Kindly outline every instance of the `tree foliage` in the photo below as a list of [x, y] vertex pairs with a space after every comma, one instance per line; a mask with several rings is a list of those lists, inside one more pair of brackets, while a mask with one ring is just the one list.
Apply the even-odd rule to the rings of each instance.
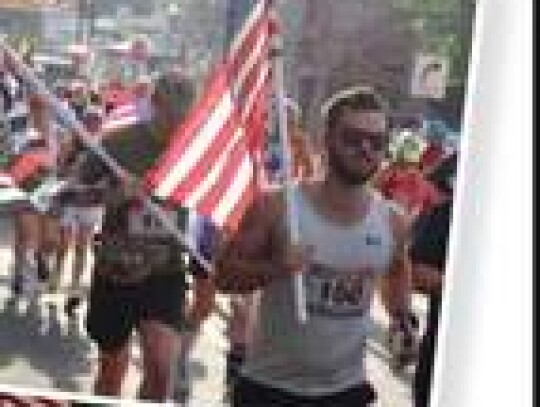
[[406, 10], [419, 33], [424, 51], [436, 53], [448, 57], [450, 65], [450, 75], [449, 86], [454, 87], [464, 87], [467, 78], [468, 66], [472, 41], [476, 0], [401, 0], [398, 5]]

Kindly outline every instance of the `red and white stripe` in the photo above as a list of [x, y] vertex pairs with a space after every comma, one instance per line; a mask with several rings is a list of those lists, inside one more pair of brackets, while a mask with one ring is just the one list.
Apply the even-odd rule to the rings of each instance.
[[256, 176], [254, 155], [263, 142], [268, 107], [266, 96], [270, 88], [271, 66], [269, 55], [272, 37], [270, 8], [267, 1], [261, 1], [256, 4], [241, 30], [233, 41], [225, 62], [216, 68], [202, 97], [175, 133], [171, 144], [156, 166], [147, 175], [146, 181], [153, 195], [193, 209], [205, 216], [210, 216], [217, 226], [234, 229], [256, 193]]
[[6, 173], [0, 172], [0, 188], [3, 187], [11, 187], [15, 186], [15, 183], [12, 177], [9, 173]]
[[16, 160], [12, 163], [6, 171], [0, 172], [0, 190], [1, 194], [0, 201], [0, 205], [10, 204], [21, 201], [27, 201], [29, 197], [28, 192], [23, 189], [22, 185], [29, 180], [36, 179], [42, 174], [42, 170], [47, 167], [50, 156], [44, 152], [32, 152], [18, 156]]
[[0, 406], [3, 407], [67, 407], [69, 402], [52, 400], [39, 397], [26, 396], [22, 396], [3, 394], [0, 393]]
[[50, 164], [50, 154], [45, 150], [38, 150], [24, 153], [17, 157], [15, 161], [9, 166], [9, 176], [14, 184], [20, 185], [22, 183], [40, 174], [43, 169], [47, 168]]
[[135, 101], [130, 101], [130, 102], [119, 105], [106, 116], [103, 123], [102, 130], [103, 134], [107, 134], [127, 128], [136, 124], [140, 121], [139, 109]]

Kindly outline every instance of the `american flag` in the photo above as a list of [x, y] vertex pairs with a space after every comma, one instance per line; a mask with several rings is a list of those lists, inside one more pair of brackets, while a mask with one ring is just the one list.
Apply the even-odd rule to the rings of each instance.
[[[234, 229], [257, 191], [255, 162], [254, 158], [262, 144], [268, 108], [267, 95], [270, 89], [271, 77], [271, 66], [270, 53], [275, 30], [271, 2], [263, 0], [255, 2], [251, 0], [246, 8], [248, 12], [230, 45], [224, 61], [215, 67], [203, 95], [176, 131], [169, 147], [154, 167], [146, 175], [145, 180], [151, 194], [158, 198], [185, 206], [210, 219], [220, 228]], [[240, 3], [232, 1], [231, 5]]]
[[3, 407], [67, 407], [71, 404], [66, 401], [61, 401], [48, 399], [40, 397], [30, 396], [14, 395], [10, 394], [0, 393], [0, 406]]
[[35, 151], [29, 151], [15, 157], [11, 164], [4, 170], [0, 170], [0, 209], [4, 208], [8, 208], [21, 205], [26, 206], [30, 206], [39, 210], [47, 210], [51, 202], [51, 198], [61, 190], [65, 186], [65, 182], [48, 176], [50, 167], [49, 162], [50, 154], [45, 150], [39, 150]]
[[151, 111], [143, 99], [132, 98], [131, 100], [126, 100], [125, 102], [118, 105], [110, 112], [105, 116], [102, 127], [102, 135], [105, 137], [116, 132], [140, 123], [150, 121], [151, 117]]

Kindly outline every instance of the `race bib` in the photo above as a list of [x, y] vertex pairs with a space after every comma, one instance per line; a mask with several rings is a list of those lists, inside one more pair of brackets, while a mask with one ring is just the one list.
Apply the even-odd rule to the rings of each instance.
[[167, 241], [140, 239], [116, 239], [112, 238], [101, 242], [95, 247], [96, 261], [101, 267], [106, 269], [110, 277], [124, 283], [139, 282], [153, 273], [166, 273], [173, 272], [179, 265], [181, 260], [179, 249]]
[[328, 266], [316, 265], [312, 265], [310, 270], [306, 276], [306, 289], [308, 310], [313, 314], [332, 317], [362, 317], [369, 309], [373, 283], [373, 277], [371, 273], [357, 272], [341, 272], [330, 269]]
[[[133, 283], [140, 282], [151, 274], [164, 274], [176, 272], [183, 267], [183, 248], [155, 216], [140, 206], [133, 206], [127, 210], [126, 229], [121, 227], [112, 233], [106, 229], [97, 240], [95, 247], [97, 269], [105, 271], [111, 278], [124, 283]], [[165, 211], [170, 222], [178, 228], [183, 221], [181, 212], [175, 211]]]

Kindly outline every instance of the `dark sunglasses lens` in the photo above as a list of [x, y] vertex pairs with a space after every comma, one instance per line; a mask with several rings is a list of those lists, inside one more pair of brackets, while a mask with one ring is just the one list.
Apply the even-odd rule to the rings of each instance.
[[348, 129], [343, 131], [343, 140], [345, 144], [356, 145], [361, 145], [367, 141], [372, 149], [379, 152], [386, 150], [388, 143], [388, 138], [386, 134], [381, 132], [374, 132], [364, 131], [356, 129]]

